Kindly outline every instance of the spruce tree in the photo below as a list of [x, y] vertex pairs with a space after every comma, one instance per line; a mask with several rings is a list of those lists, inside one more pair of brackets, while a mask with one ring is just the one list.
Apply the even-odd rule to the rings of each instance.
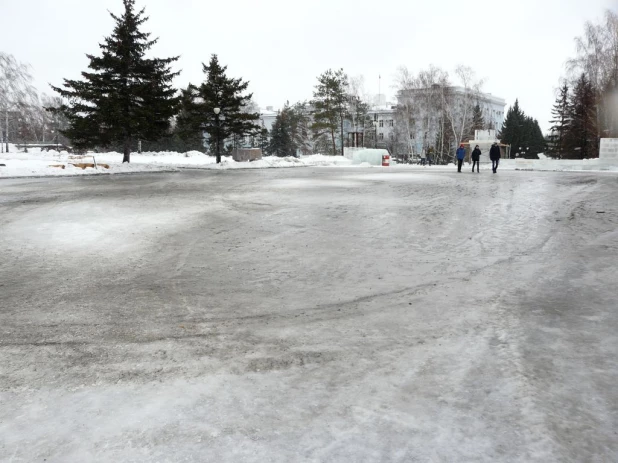
[[290, 108], [290, 115], [291, 121], [292, 137], [295, 148], [295, 152], [298, 151], [303, 155], [311, 154], [312, 150], [311, 133], [311, 125], [312, 123], [309, 111], [305, 102], [299, 102]]
[[521, 154], [522, 157], [536, 159], [539, 153], [544, 153], [546, 150], [545, 138], [537, 120], [526, 116], [524, 122], [523, 139], [522, 137], [524, 148]]
[[500, 135], [501, 140], [503, 144], [511, 145], [511, 157], [515, 157], [515, 155], [523, 146], [524, 142], [525, 114], [520, 110], [518, 99], [515, 103], [507, 112]]
[[296, 152], [293, 139], [291, 114], [292, 112], [287, 104], [277, 115], [272, 127], [271, 134], [271, 138], [269, 148], [269, 154], [280, 157], [295, 156]]
[[520, 108], [518, 100], [515, 103], [507, 112], [500, 136], [502, 143], [511, 145], [511, 157], [516, 157], [537, 158], [539, 153], [545, 152], [546, 148], [545, 138], [543, 135], [537, 120], [526, 115]]
[[[253, 94], [245, 93], [250, 83], [240, 78], [231, 78], [226, 75], [227, 66], [220, 66], [217, 55], [213, 54], [208, 65], [203, 64], [203, 70], [206, 75], [206, 80], [198, 87], [191, 84], [188, 96], [183, 99], [182, 111], [186, 114], [184, 122], [185, 126], [185, 133], [199, 134], [205, 131], [208, 135], [211, 148], [216, 151], [217, 163], [221, 163], [221, 151], [225, 149], [225, 140], [231, 137], [237, 142], [239, 138], [258, 132], [262, 128], [255, 123], [259, 118], [259, 114], [247, 111], [243, 108], [249, 106]], [[215, 114], [215, 108], [219, 109], [219, 114]]]
[[270, 154], [268, 153], [269, 143], [269, 130], [264, 127], [263, 126], [259, 132], [258, 139], [258, 143], [259, 147], [262, 151], [263, 154]]
[[168, 131], [171, 119], [177, 111], [178, 99], [172, 85], [172, 79], [179, 74], [171, 72], [170, 65], [179, 58], [146, 58], [146, 53], [159, 39], [150, 40], [150, 34], [139, 29], [148, 19], [144, 14], [145, 9], [135, 12], [135, 0], [123, 0], [124, 12], [122, 16], [111, 15], [116, 23], [113, 33], [100, 44], [101, 56], [88, 55], [90, 72], [82, 72], [83, 81], [64, 79], [63, 88], [51, 86], [68, 102], [56, 110], [67, 116], [69, 127], [63, 132], [77, 148], [89, 148], [121, 143], [124, 151], [123, 162], [130, 162], [131, 147], [136, 140], [157, 140]]
[[318, 83], [315, 87], [313, 104], [314, 108], [314, 120], [312, 127], [316, 138], [320, 138], [323, 134], [329, 134], [332, 145], [332, 154], [336, 156], [337, 152], [335, 133], [340, 130], [341, 155], [343, 155], [344, 148], [343, 137], [343, 125], [347, 109], [347, 97], [346, 90], [348, 86], [348, 80], [347, 76], [342, 69], [334, 71], [330, 69], [318, 77]]
[[570, 118], [571, 111], [569, 89], [568, 84], [565, 82], [560, 91], [552, 110], [552, 116], [549, 140], [549, 149], [548, 154], [552, 157], [559, 159], [563, 158], [567, 150], [567, 137], [570, 130], [571, 119]]
[[484, 130], [486, 125], [484, 119], [483, 115], [482, 110], [478, 102], [473, 109], [472, 118], [472, 123], [470, 133], [470, 139], [475, 139], [475, 130]]
[[194, 120], [194, 114], [192, 114], [193, 90], [190, 84], [186, 89], [182, 89], [180, 99], [180, 110], [176, 120], [176, 124], [174, 130], [174, 134], [181, 139], [184, 144], [192, 150], [204, 151], [204, 138], [202, 132], [195, 127]]
[[598, 157], [598, 149], [599, 143], [597, 127], [596, 104], [595, 90], [590, 80], [583, 73], [575, 85], [570, 103], [571, 109], [571, 121], [568, 139], [568, 143], [571, 149], [571, 157], [581, 159]]

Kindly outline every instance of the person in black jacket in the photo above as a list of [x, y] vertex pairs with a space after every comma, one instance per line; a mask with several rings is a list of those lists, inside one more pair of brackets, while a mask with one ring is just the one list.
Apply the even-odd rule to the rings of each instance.
[[492, 162], [492, 168], [494, 175], [497, 171], [497, 170], [501, 156], [500, 148], [497, 142], [496, 143], [495, 141], [490, 150], [490, 159]]
[[476, 144], [475, 148], [472, 153], [472, 159], [473, 163], [472, 167], [472, 171], [473, 173], [476, 165], [477, 171], [477, 173], [480, 173], [480, 159], [481, 151], [478, 144], [477, 146]]

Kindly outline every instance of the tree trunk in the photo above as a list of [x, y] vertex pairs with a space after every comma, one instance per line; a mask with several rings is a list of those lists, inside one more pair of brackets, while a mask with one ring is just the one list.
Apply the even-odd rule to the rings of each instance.
[[333, 155], [336, 155], [337, 150], [336, 149], [335, 134], [335, 130], [334, 130], [331, 125], [331, 135], [333, 150]]
[[8, 153], [9, 151], [9, 125], [8, 108], [5, 112], [5, 152]]
[[130, 139], [126, 139], [124, 142], [124, 150], [123, 163], [130, 163], [131, 142], [131, 140]]
[[341, 115], [340, 119], [340, 125], [341, 131], [340, 135], [341, 143], [341, 152], [342, 158], [344, 155], [344, 124], [343, 115]]

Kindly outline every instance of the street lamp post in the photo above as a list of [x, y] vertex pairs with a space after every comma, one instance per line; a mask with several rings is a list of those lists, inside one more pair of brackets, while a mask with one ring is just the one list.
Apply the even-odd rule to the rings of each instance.
[[216, 127], [216, 162], [217, 164], [221, 162], [220, 149], [219, 142], [220, 144], [220, 114], [221, 108], [217, 107], [213, 109], [215, 115]]

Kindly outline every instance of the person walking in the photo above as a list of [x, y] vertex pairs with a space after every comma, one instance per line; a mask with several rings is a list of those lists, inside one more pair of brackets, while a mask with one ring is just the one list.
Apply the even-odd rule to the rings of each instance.
[[431, 166], [433, 161], [433, 157], [434, 151], [433, 147], [430, 146], [427, 152], [427, 162], [429, 166]]
[[427, 157], [425, 148], [423, 147], [421, 151], [420, 156], [421, 165], [424, 166], [426, 165], [426, 159]]
[[477, 146], [476, 144], [475, 148], [472, 153], [472, 159], [473, 163], [472, 167], [472, 171], [473, 173], [476, 165], [477, 171], [477, 173], [480, 173], [480, 155], [482, 154], [478, 144]]
[[497, 171], [499, 163], [501, 156], [500, 148], [497, 142], [494, 142], [490, 150], [490, 159], [492, 162], [492, 169], [494, 174], [498, 172]]
[[458, 171], [460, 174], [462, 167], [465, 156], [465, 149], [463, 144], [460, 144], [460, 146], [456, 152], [457, 160]]

